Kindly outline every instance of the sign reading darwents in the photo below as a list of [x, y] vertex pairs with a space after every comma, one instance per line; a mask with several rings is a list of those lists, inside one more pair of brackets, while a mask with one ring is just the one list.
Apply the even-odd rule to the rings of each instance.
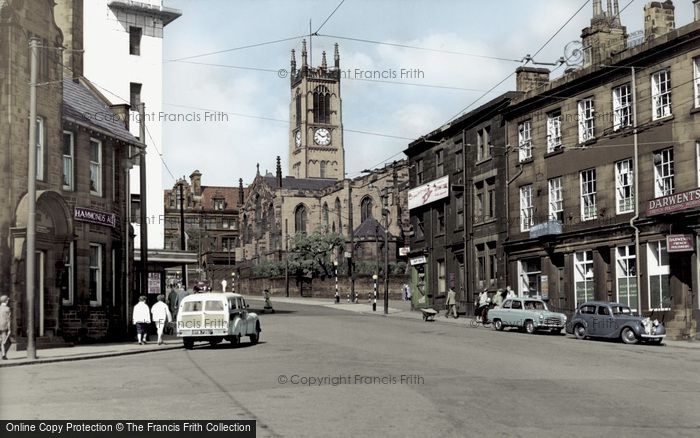
[[689, 191], [665, 196], [648, 201], [646, 213], [647, 216], [652, 216], [660, 214], [671, 213], [688, 209], [700, 207], [700, 189], [694, 189]]

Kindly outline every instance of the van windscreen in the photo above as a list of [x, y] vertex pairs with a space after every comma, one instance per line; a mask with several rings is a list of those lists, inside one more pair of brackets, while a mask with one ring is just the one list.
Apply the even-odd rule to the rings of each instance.
[[208, 311], [223, 311], [224, 309], [223, 302], [218, 300], [207, 300], [205, 306], [205, 310]]
[[189, 301], [184, 303], [183, 307], [183, 311], [188, 312], [194, 312], [201, 311], [202, 309], [202, 302], [200, 301]]

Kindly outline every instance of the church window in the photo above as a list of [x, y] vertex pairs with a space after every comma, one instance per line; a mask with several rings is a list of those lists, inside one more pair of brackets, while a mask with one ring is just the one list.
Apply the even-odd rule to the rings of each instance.
[[326, 178], [327, 176], [327, 161], [321, 161], [320, 164], [320, 178]]
[[328, 204], [324, 202], [323, 207], [322, 214], [323, 226], [327, 229], [328, 229], [329, 223], [329, 211]]
[[372, 211], [373, 203], [371, 196], [367, 196], [361, 200], [361, 223], [364, 223], [365, 220], [371, 217], [373, 217]]
[[341, 211], [341, 204], [340, 200], [336, 197], [335, 204], [335, 210], [336, 216], [337, 228], [339, 232], [342, 228]]
[[313, 117], [315, 123], [328, 124], [330, 123], [330, 91], [324, 86], [319, 86], [314, 90], [313, 97]]
[[295, 208], [295, 233], [306, 233], [307, 219], [307, 212], [306, 207], [302, 204], [301, 204]]
[[296, 104], [296, 125], [298, 129], [301, 125], [302, 114], [301, 107], [301, 95], [297, 92], [295, 106]]

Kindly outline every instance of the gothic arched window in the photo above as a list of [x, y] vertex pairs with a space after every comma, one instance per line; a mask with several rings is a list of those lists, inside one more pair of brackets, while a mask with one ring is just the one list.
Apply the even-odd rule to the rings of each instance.
[[337, 228], [338, 232], [342, 232], [342, 228], [341, 209], [341, 204], [340, 200], [336, 197], [335, 204], [335, 210], [336, 216]]
[[302, 114], [301, 95], [299, 91], [297, 90], [296, 100], [295, 104], [296, 108], [296, 126], [298, 129], [301, 125]]
[[326, 178], [327, 176], [327, 161], [321, 161], [320, 164], [320, 178]]
[[371, 196], [367, 196], [362, 199], [361, 204], [361, 223], [364, 223], [365, 220], [371, 217], [373, 217], [372, 211], [373, 203]]
[[295, 233], [306, 233], [307, 219], [307, 212], [306, 208], [302, 203], [296, 207], [295, 212]]
[[324, 202], [322, 212], [322, 217], [323, 225], [327, 231], [329, 224], [329, 213], [328, 204]]
[[330, 98], [331, 96], [329, 90], [324, 86], [319, 86], [314, 89], [313, 96], [313, 113], [314, 123], [330, 124]]

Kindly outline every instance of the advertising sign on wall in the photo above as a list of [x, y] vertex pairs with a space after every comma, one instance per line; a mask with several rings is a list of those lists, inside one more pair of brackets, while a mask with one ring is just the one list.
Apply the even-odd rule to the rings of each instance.
[[409, 190], [408, 195], [408, 205], [409, 209], [417, 208], [447, 197], [449, 196], [449, 179], [448, 175], [443, 177], [429, 182], [413, 189]]

